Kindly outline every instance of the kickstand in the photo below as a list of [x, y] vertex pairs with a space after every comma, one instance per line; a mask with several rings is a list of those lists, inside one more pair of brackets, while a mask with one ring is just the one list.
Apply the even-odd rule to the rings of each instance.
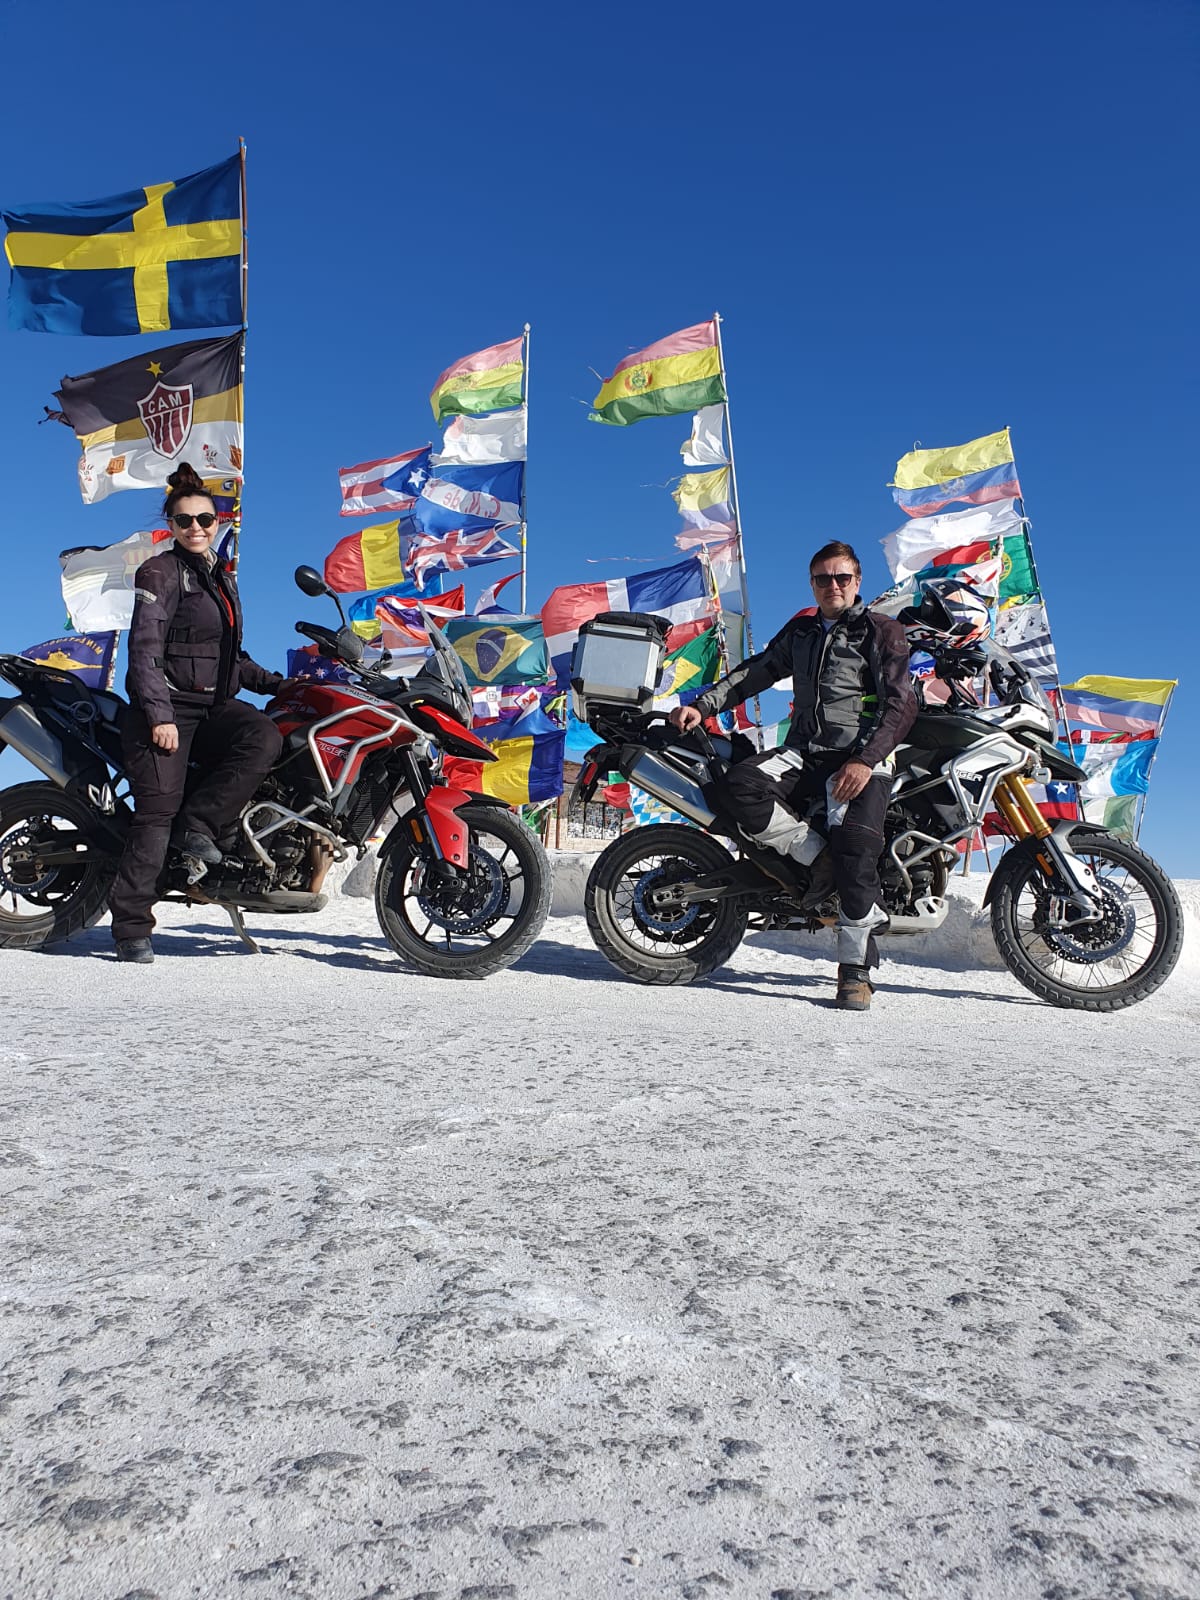
[[241, 908], [231, 905], [226, 905], [225, 908], [233, 925], [235, 931], [250, 951], [257, 954], [262, 953], [260, 947], [249, 934], [245, 926]]

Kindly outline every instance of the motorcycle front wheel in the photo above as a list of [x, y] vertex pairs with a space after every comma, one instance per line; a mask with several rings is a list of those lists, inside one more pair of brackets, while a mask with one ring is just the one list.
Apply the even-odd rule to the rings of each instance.
[[1011, 870], [1001, 863], [991, 908], [992, 930], [999, 952], [1017, 980], [1041, 998], [1059, 1007], [1109, 1013], [1144, 1000], [1164, 983], [1176, 964], [1183, 944], [1183, 915], [1175, 888], [1154, 860], [1132, 843], [1103, 832], [1072, 837], [1072, 851], [1091, 868], [1101, 887], [1105, 915], [1096, 923], [1071, 921], [1062, 901], [1054, 897], [1034, 856], [1014, 856]]
[[687, 984], [723, 966], [740, 944], [747, 928], [747, 913], [729, 900], [698, 902], [667, 911], [656, 909], [649, 897], [654, 889], [731, 868], [730, 853], [710, 835], [675, 824], [654, 824], [621, 836], [604, 850], [590, 873], [585, 892], [585, 912], [593, 941], [610, 962], [628, 976], [644, 984]]
[[48, 781], [19, 785], [0, 793], [0, 949], [39, 948], [61, 942], [98, 922], [107, 909], [107, 900], [117, 868], [117, 857], [97, 843], [92, 830], [93, 814], [85, 802]]
[[480, 980], [510, 966], [535, 942], [549, 911], [551, 888], [550, 866], [540, 840], [512, 812], [497, 806], [471, 803], [456, 812], [470, 832], [467, 878], [445, 874], [403, 827], [394, 845], [382, 853], [375, 888], [376, 915], [388, 943], [405, 964], [433, 977]]

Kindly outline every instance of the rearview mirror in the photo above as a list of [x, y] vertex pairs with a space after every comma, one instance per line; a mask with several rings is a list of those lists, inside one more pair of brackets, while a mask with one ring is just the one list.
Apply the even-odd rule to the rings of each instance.
[[302, 565], [295, 569], [294, 578], [296, 585], [309, 597], [317, 597], [328, 594], [330, 590], [319, 573], [310, 566]]

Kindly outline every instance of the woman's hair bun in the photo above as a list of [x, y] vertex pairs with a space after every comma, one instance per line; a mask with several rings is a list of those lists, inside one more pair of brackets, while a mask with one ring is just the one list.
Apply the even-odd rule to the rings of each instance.
[[176, 502], [183, 498], [197, 494], [212, 498], [195, 469], [188, 462], [182, 462], [177, 469], [168, 476], [167, 482], [169, 486], [163, 508], [163, 515], [168, 518], [172, 515]]
[[181, 490], [187, 488], [203, 488], [203, 481], [193, 467], [188, 462], [182, 462], [178, 468], [168, 476], [167, 482], [174, 490]]

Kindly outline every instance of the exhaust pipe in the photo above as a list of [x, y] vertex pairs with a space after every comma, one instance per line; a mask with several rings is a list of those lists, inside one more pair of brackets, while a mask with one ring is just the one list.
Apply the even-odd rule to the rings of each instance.
[[24, 702], [18, 700], [10, 704], [10, 708], [0, 719], [0, 744], [7, 744], [58, 786], [67, 788], [72, 775], [67, 771], [62, 743], [48, 731]]

